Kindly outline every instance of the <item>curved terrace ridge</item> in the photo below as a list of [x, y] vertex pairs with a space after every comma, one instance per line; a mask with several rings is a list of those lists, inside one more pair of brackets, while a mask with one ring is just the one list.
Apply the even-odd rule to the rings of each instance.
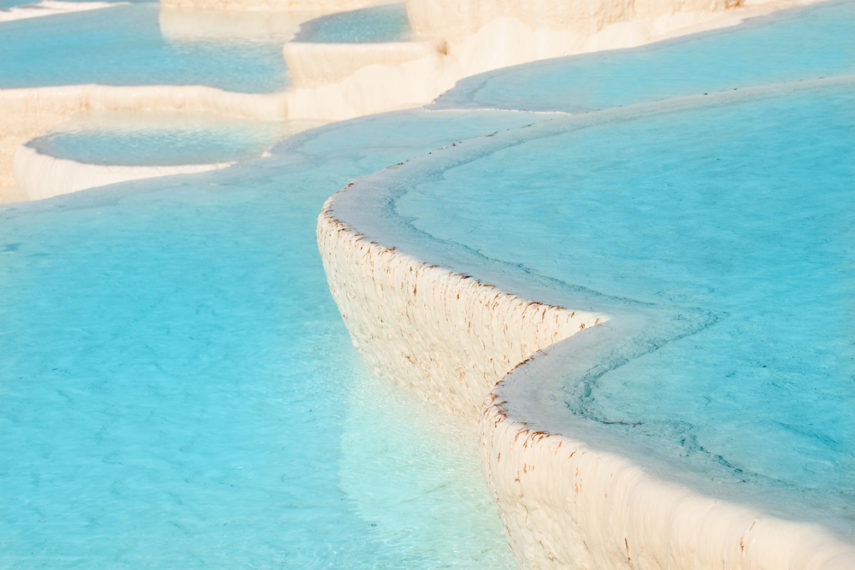
[[742, 318], [714, 308], [609, 295], [553, 277], [523, 265], [490, 257], [476, 246], [435, 236], [411, 218], [399, 203], [415, 180], [425, 188], [443, 181], [448, 172], [492, 153], [601, 124], [619, 124], [645, 113], [655, 115], [748, 102], [830, 88], [851, 91], [852, 77], [774, 86], [648, 104], [549, 121], [523, 129], [465, 141], [359, 180], [327, 201], [318, 221], [318, 240], [330, 287], [355, 345], [378, 374], [418, 392], [434, 403], [474, 420], [480, 413], [482, 462], [518, 560], [533, 565], [561, 563], [581, 566], [676, 567], [847, 568], [855, 561], [850, 520], [805, 505], [804, 490], [769, 484], [764, 475], [744, 472], [719, 455], [695, 446], [675, 474], [673, 462], [649, 441], [627, 440], [609, 428], [616, 422], [585, 409], [590, 384], [605, 373], [684, 338], [692, 337], [725, 320]]

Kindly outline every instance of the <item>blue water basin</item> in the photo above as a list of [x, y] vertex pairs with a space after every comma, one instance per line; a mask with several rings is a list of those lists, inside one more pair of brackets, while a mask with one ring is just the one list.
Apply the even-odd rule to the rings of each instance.
[[92, 164], [133, 166], [203, 164], [241, 160], [260, 155], [277, 141], [300, 129], [316, 124], [305, 121], [268, 122], [234, 119], [199, 113], [177, 112], [94, 112], [79, 117], [59, 130], [34, 139], [27, 145], [46, 155]]
[[281, 52], [281, 41], [210, 40], [206, 41], [169, 41], [162, 36], [158, 22], [158, 3], [134, 3], [105, 9], [0, 23], [0, 62], [0, 88], [11, 88], [92, 83], [118, 85], [174, 84], [178, 85], [201, 84], [239, 92], [273, 92], [281, 90], [289, 84], [289, 76]]
[[637, 348], [623, 346], [616, 357], [605, 347], [598, 368], [568, 379], [564, 389], [568, 412], [623, 434], [626, 455], [642, 440], [679, 471], [694, 463], [716, 477], [723, 470], [734, 484], [785, 489], [797, 496], [798, 516], [841, 520], [846, 533], [855, 531], [855, 347], [853, 343], [855, 251], [855, 81], [848, 79], [798, 85], [742, 96], [700, 97], [690, 106], [651, 105], [569, 119], [480, 142], [395, 175], [392, 194], [379, 202], [378, 211], [390, 217], [387, 244], [412, 253], [411, 243], [420, 242], [418, 256], [432, 263], [454, 266], [453, 251], [468, 251], [466, 272], [525, 294], [514, 275], [551, 282], [564, 306], [600, 310], [618, 321], [637, 312], [654, 321], [672, 319], [659, 340]]
[[324, 199], [354, 178], [460, 138], [523, 124], [532, 118], [521, 114], [443, 115], [414, 112], [345, 123], [298, 135], [273, 149], [272, 156], [215, 173], [139, 182], [0, 209], [0, 433], [0, 567], [97, 567], [508, 567], [513, 563], [475, 457], [474, 429], [373, 378], [360, 364], [327, 289], [315, 241], [314, 225]]

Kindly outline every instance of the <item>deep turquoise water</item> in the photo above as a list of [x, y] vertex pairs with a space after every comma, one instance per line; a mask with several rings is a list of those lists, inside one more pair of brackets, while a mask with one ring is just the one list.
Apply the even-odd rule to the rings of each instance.
[[855, 73], [855, 2], [839, 1], [785, 11], [749, 20], [738, 27], [689, 36], [634, 49], [597, 53], [543, 61], [499, 70], [461, 80], [456, 87], [441, 96], [435, 104], [436, 108], [488, 108], [546, 110], [577, 112], [747, 87], [814, 79]]
[[289, 78], [281, 51], [281, 42], [242, 41], [234, 40], [181, 42], [164, 40], [158, 24], [158, 3], [138, 3], [99, 10], [0, 23], [0, 88], [7, 88], [94, 83], [114, 85], [165, 84], [187, 85], [202, 84], [240, 92], [272, 92], [281, 90], [289, 84]]
[[411, 32], [405, 4], [388, 4], [329, 15], [304, 23], [293, 40], [303, 42], [332, 43], [376, 43], [406, 41], [410, 39]]
[[200, 164], [241, 160], [260, 155], [277, 141], [292, 133], [294, 129], [311, 123], [294, 121], [268, 122], [234, 119], [199, 113], [173, 112], [96, 112], [78, 117], [72, 125], [65, 125], [59, 130], [34, 139], [27, 144], [47, 155], [93, 164], [120, 165], [171, 165]]
[[376, 380], [363, 369], [330, 297], [315, 243], [314, 222], [324, 200], [353, 178], [459, 138], [526, 123], [527, 115], [434, 115], [417, 111], [347, 123], [300, 135], [275, 149], [272, 157], [215, 173], [124, 185], [0, 209], [0, 504], [0, 566], [17, 568], [94, 566], [101, 567], [508, 567], [511, 563], [499, 521], [475, 461], [474, 430]]

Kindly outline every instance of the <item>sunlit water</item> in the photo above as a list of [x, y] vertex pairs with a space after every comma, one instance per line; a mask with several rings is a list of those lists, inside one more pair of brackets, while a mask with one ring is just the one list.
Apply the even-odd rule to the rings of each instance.
[[614, 51], [549, 60], [504, 69], [464, 79], [437, 101], [436, 108], [490, 108], [569, 111], [577, 112], [740, 88], [820, 78], [855, 73], [855, 2], [839, 1], [785, 11], [750, 20], [737, 27], [679, 38], [634, 49]]
[[46, 155], [92, 164], [137, 166], [201, 164], [241, 160], [261, 155], [277, 141], [297, 131], [320, 123], [309, 121], [290, 121], [268, 122], [234, 119], [199, 113], [173, 112], [94, 112], [76, 118], [72, 123], [63, 125], [58, 130], [30, 141], [27, 145]]
[[98, 10], [0, 23], [0, 88], [7, 88], [94, 83], [114, 85], [167, 84], [201, 84], [239, 92], [275, 92], [289, 85], [289, 78], [281, 51], [282, 44], [278, 41], [246, 41], [237, 39], [214, 41], [172, 41], [163, 37], [158, 22], [159, 5], [155, 3], [137, 3]]
[[410, 113], [350, 123], [303, 135], [273, 151], [276, 156], [208, 175], [132, 184], [0, 209], [0, 480], [0, 565], [12, 567], [249, 567], [506, 567], [511, 559], [476, 461], [474, 430], [373, 379], [361, 366], [328, 292], [314, 237], [315, 216], [326, 198], [353, 178], [459, 138], [525, 123], [526, 116]]
[[[267, 158], [213, 174], [130, 184], [0, 210], [0, 488], [0, 565], [12, 567], [245, 567], [503, 567], [511, 564], [496, 514], [474, 461], [473, 431], [373, 377], [360, 365], [329, 296], [314, 241], [315, 218], [325, 198], [354, 178], [460, 139], [550, 118], [522, 113], [496, 114], [410, 112], [348, 123], [297, 136]], [[539, 278], [617, 316], [638, 307], [705, 316], [691, 334], [624, 364], [618, 362], [581, 391], [567, 383], [566, 410], [657, 451], [678, 471], [681, 460], [728, 470], [746, 486], [784, 488], [806, 503], [852, 522], [855, 436], [851, 289], [853, 282], [853, 96], [850, 81], [829, 86], [793, 89], [668, 112], [668, 107], [548, 124], [479, 141], [419, 181], [412, 179], [383, 208], [394, 225], [440, 262], [454, 248], [469, 252], [468, 273], [500, 269], [515, 283]], [[578, 110], [853, 72], [847, 53], [852, 3], [833, 3], [781, 24], [821, 21], [823, 32], [745, 27], [730, 36], [703, 36], [664, 48], [533, 65], [451, 93], [442, 105]], [[0, 86], [81, 83], [195, 82], [248, 91], [278, 90], [285, 80], [280, 51], [260, 42], [237, 42], [225, 56], [220, 44], [165, 42], [156, 32], [156, 7], [143, 5], [20, 23], [0, 24]], [[41, 143], [72, 158], [127, 162], [132, 154], [161, 161], [200, 133], [216, 138], [191, 147], [190, 155], [214, 156], [268, 140], [265, 129], [252, 134], [201, 124], [180, 128], [54, 135]], [[771, 43], [759, 48], [741, 33], [752, 28]], [[588, 83], [596, 96], [565, 89]], [[767, 55], [785, 53], [771, 68]]]

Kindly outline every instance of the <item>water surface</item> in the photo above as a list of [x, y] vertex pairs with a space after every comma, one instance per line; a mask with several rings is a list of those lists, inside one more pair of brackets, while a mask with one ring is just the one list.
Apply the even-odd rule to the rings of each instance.
[[184, 42], [167, 40], [161, 34], [158, 22], [159, 5], [155, 3], [137, 3], [98, 10], [0, 23], [0, 83], [0, 88], [11, 88], [94, 83], [112, 85], [147, 85], [154, 84], [187, 85], [201, 84], [233, 91], [255, 93], [280, 91], [289, 84], [289, 78], [281, 51], [281, 43], [276, 41], [247, 41], [235, 39]]

